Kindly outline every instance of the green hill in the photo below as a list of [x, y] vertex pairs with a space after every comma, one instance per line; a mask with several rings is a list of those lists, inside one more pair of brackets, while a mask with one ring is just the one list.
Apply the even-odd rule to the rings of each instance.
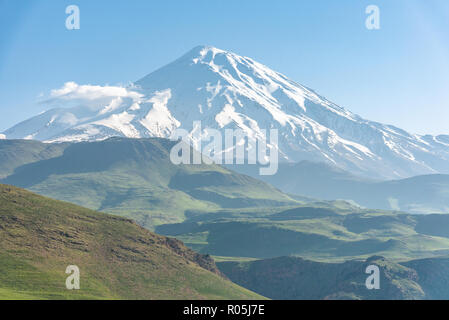
[[435, 257], [449, 254], [449, 215], [415, 215], [398, 212], [363, 209], [341, 201], [339, 202], [315, 202], [299, 207], [281, 208], [261, 208], [257, 210], [223, 210], [213, 213], [192, 215], [184, 223], [160, 225], [156, 229], [157, 233], [178, 238], [195, 250], [221, 257], [270, 258], [293, 255], [317, 261], [336, 262], [354, 259], [366, 259], [373, 255], [380, 255], [395, 261]]
[[[225, 279], [217, 269], [212, 259], [208, 256], [200, 255], [185, 247], [180, 241], [157, 235], [139, 226], [131, 220], [93, 211], [71, 204], [46, 198], [12, 186], [0, 185], [0, 299], [257, 299], [262, 297], [238, 286]], [[67, 290], [65, 286], [66, 277], [65, 270], [68, 265], [77, 265], [80, 270], [80, 290]]]
[[2, 179], [13, 173], [16, 168], [26, 164], [49, 159], [54, 157], [61, 156], [67, 144], [45, 144], [37, 141], [29, 140], [0, 140], [0, 179]]
[[[63, 151], [41, 160], [36, 156], [27, 155], [27, 161], [16, 161], [15, 157], [0, 163], [0, 172], [10, 172], [14, 166], [14, 173], [3, 179], [2, 183], [18, 186], [55, 199], [71, 202], [91, 209], [129, 217], [148, 228], [165, 223], [182, 222], [190, 212], [212, 212], [222, 208], [236, 208], [274, 206], [299, 203], [293, 199], [267, 184], [251, 177], [235, 173], [218, 165], [173, 165], [169, 158], [170, 149], [176, 142], [158, 138], [142, 139], [112, 138], [104, 141], [75, 143], [61, 145], [33, 142], [36, 150], [53, 147]], [[9, 140], [0, 140], [0, 155], [6, 151], [25, 149], [29, 142], [16, 139], [13, 149]], [[33, 148], [28, 151], [33, 154]]]

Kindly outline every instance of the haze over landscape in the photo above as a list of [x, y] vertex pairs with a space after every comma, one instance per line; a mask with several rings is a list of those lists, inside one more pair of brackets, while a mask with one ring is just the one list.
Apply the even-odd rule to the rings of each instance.
[[[381, 5], [381, 29], [354, 31], [329, 55], [313, 45], [327, 41], [319, 38], [345, 10], [333, 4], [323, 10], [332, 18], [318, 27], [316, 6], [287, 2], [291, 8], [310, 8], [308, 34], [297, 47], [286, 41], [288, 32], [270, 41], [270, 50], [256, 40], [252, 48], [264, 63], [221, 45], [192, 45], [175, 55], [188, 41], [174, 49], [175, 39], [166, 40], [148, 54], [155, 60], [138, 64], [127, 52], [133, 51], [128, 42], [146, 48], [138, 38], [143, 30], [123, 36], [137, 22], [133, 21], [115, 37], [126, 40], [102, 61], [99, 49], [88, 63], [98, 64], [98, 70], [73, 71], [80, 62], [75, 56], [65, 69], [57, 70], [58, 60], [31, 89], [29, 80], [26, 61], [7, 85], [0, 87], [0, 93], [8, 91], [0, 109], [0, 180], [0, 299], [394, 299], [449, 299], [449, 131], [439, 122], [447, 111], [447, 100], [440, 89], [446, 85], [446, 44], [434, 44], [432, 53], [419, 50], [407, 56], [393, 51], [409, 47], [408, 38], [394, 44], [388, 42], [403, 34], [403, 26], [398, 27], [397, 34], [388, 33], [394, 12], [398, 21], [405, 21], [398, 8], [423, 8], [419, 3]], [[80, 8], [86, 17], [80, 30], [65, 30], [71, 46], [92, 44], [93, 37], [83, 32], [94, 24], [89, 12], [98, 6], [81, 1]], [[350, 40], [362, 36], [360, 46], [372, 41], [388, 53], [365, 52], [365, 68], [352, 56], [364, 51]], [[68, 291], [65, 268], [74, 265], [82, 270], [82, 288]], [[249, 9], [244, 3], [227, 31], [242, 30], [231, 47], [245, 47], [242, 38], [246, 32], [239, 17]], [[8, 66], [0, 72], [0, 85], [25, 56], [9, 56], [3, 52], [2, 63]], [[448, 5], [436, 0], [420, 17], [435, 16], [434, 26], [444, 13], [434, 13], [438, 8], [449, 9]], [[364, 29], [364, 9], [359, 18], [351, 18], [335, 30], [336, 40], [357, 20]], [[268, 13], [268, 5], [262, 2], [258, 12], [246, 22], [255, 28]], [[190, 15], [207, 17], [206, 22], [195, 21], [196, 29], [210, 23], [216, 15], [201, 7]], [[367, 269], [377, 267], [380, 287], [369, 288]], [[38, 107], [15, 111], [18, 105], [34, 101], [29, 94], [40, 90]], [[417, 61], [429, 68], [440, 67], [432, 81], [433, 91]], [[294, 19], [276, 23], [276, 31], [303, 26]], [[149, 32], [148, 40], [172, 33], [159, 16], [159, 35]], [[231, 43], [227, 37], [210, 36], [216, 25], [194, 39], [218, 38], [217, 43]], [[17, 42], [8, 46], [10, 55], [30, 36], [17, 31]], [[423, 117], [421, 125], [398, 113], [408, 104], [408, 115]], [[353, 67], [373, 74], [365, 81], [350, 72]], [[413, 78], [393, 75], [407, 63]], [[56, 10], [45, 1], [34, 8], [36, 13], [48, 7], [50, 16]], [[122, 5], [114, 4], [104, 9], [115, 17]], [[378, 90], [378, 97], [365, 96], [364, 86]], [[279, 18], [285, 10], [273, 4], [273, 16]], [[215, 9], [232, 10], [237, 4], [231, 1], [228, 8], [213, 3]], [[343, 4], [351, 13], [364, 6]], [[268, 165], [275, 170], [263, 175], [259, 168]], [[399, 103], [398, 110], [386, 111], [385, 105]], [[119, 52], [124, 53], [120, 62], [109, 63]], [[351, 105], [336, 103], [325, 91]], [[48, 25], [37, 26], [38, 40]], [[84, 63], [93, 56], [80, 50]], [[45, 40], [39, 48], [47, 53], [49, 43]], [[311, 83], [300, 82], [302, 70]], [[388, 58], [399, 64], [388, 70]], [[383, 77], [372, 70], [381, 64]], [[353, 102], [366, 100], [360, 106], [352, 110]], [[355, 52], [342, 53], [345, 46], [351, 46]], [[164, 43], [171, 49], [161, 58]], [[23, 98], [16, 85], [23, 83]], [[47, 56], [38, 69], [45, 70]], [[446, 26], [437, 29], [447, 35]], [[188, 161], [175, 162], [174, 156]], [[427, 42], [417, 35], [415, 41]], [[186, 23], [183, 16], [176, 24]], [[148, 4], [137, 5], [142, 11]], [[423, 85], [416, 91], [416, 81]], [[180, 141], [180, 130], [186, 133]], [[425, 107], [428, 118], [422, 116]]]

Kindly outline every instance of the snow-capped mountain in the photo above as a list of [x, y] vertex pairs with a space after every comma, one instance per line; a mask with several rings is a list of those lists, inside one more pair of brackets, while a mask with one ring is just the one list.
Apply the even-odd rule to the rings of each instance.
[[194, 121], [200, 120], [203, 129], [212, 128], [223, 130], [227, 128], [241, 128], [251, 137], [263, 136], [263, 130], [278, 129], [279, 137], [278, 149], [281, 161], [297, 162], [301, 160], [324, 161], [355, 173], [377, 178], [397, 178], [429, 173], [449, 173], [449, 136], [422, 136], [411, 134], [396, 127], [366, 120], [331, 102], [309, 89], [249, 58], [208, 46], [201, 46], [195, 48], [176, 61], [155, 71], [126, 88], [118, 87], [84, 86], [67, 82], [62, 89], [54, 90], [46, 103], [56, 107], [2, 132], [7, 139], [21, 138], [48, 141], [75, 141], [104, 139], [113, 136], [140, 137], [169, 137], [177, 127], [192, 131]]

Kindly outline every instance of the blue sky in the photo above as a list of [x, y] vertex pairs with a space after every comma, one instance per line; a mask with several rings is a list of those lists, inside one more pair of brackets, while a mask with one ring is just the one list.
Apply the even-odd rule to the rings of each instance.
[[[290, 0], [269, 1], [205, 0], [127, 0], [102, 1], [98, 0], [53, 0], [35, 1], [0, 0], [0, 132], [19, 122], [46, 109], [38, 103], [40, 94], [45, 94], [69, 81], [85, 84], [111, 85], [124, 84], [134, 81], [177, 58], [198, 44], [211, 45], [251, 57], [298, 82], [311, 88], [338, 104], [369, 119], [392, 124], [415, 133], [449, 134], [449, 1], [445, 0]], [[81, 16], [81, 29], [69, 31], [65, 27], [65, 8], [72, 4], [79, 5]], [[369, 30], [365, 29], [365, 8], [371, 4], [379, 6], [381, 30]]]

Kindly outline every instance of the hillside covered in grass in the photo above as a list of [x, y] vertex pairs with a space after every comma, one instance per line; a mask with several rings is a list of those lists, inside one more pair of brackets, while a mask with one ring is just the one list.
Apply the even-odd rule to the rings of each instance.
[[0, 140], [0, 180], [12, 174], [16, 168], [26, 164], [48, 159], [62, 155], [64, 150], [68, 145], [64, 143], [58, 144], [45, 144], [38, 141], [28, 140]]
[[[157, 235], [139, 226], [131, 220], [94, 211], [71, 204], [46, 198], [12, 186], [0, 185], [0, 299], [254, 299], [260, 296], [234, 284], [223, 277], [210, 257], [197, 254], [183, 245], [180, 241]], [[77, 265], [80, 270], [80, 290], [67, 290], [65, 286], [67, 276], [65, 272], [67, 265]]]
[[223, 210], [214, 213], [191, 215], [184, 223], [160, 225], [156, 229], [157, 233], [178, 238], [195, 250], [217, 256], [235, 258], [271, 258], [291, 255], [322, 262], [337, 262], [355, 259], [366, 259], [374, 255], [379, 255], [396, 261], [443, 256], [449, 254], [449, 215], [416, 215], [399, 212], [364, 209], [343, 201], [327, 202], [313, 202], [297, 207], [262, 208], [257, 210]]
[[[33, 148], [28, 148], [30, 142], [23, 140], [0, 140], [0, 155], [5, 159], [0, 164], [0, 171], [7, 175], [0, 182], [24, 188], [55, 199], [71, 202], [94, 210], [121, 215], [135, 220], [141, 225], [151, 229], [156, 225], [167, 223], [182, 222], [190, 211], [210, 212], [225, 208], [263, 207], [299, 203], [285, 194], [265, 183], [245, 175], [239, 174], [217, 165], [174, 165], [170, 160], [170, 151], [175, 142], [165, 139], [153, 138], [145, 139], [111, 138], [104, 141], [60, 144], [45, 144], [33, 141]], [[41, 154], [42, 150], [47, 150], [44, 158]], [[53, 149], [58, 150], [47, 155]], [[20, 150], [27, 150], [26, 154]]]

